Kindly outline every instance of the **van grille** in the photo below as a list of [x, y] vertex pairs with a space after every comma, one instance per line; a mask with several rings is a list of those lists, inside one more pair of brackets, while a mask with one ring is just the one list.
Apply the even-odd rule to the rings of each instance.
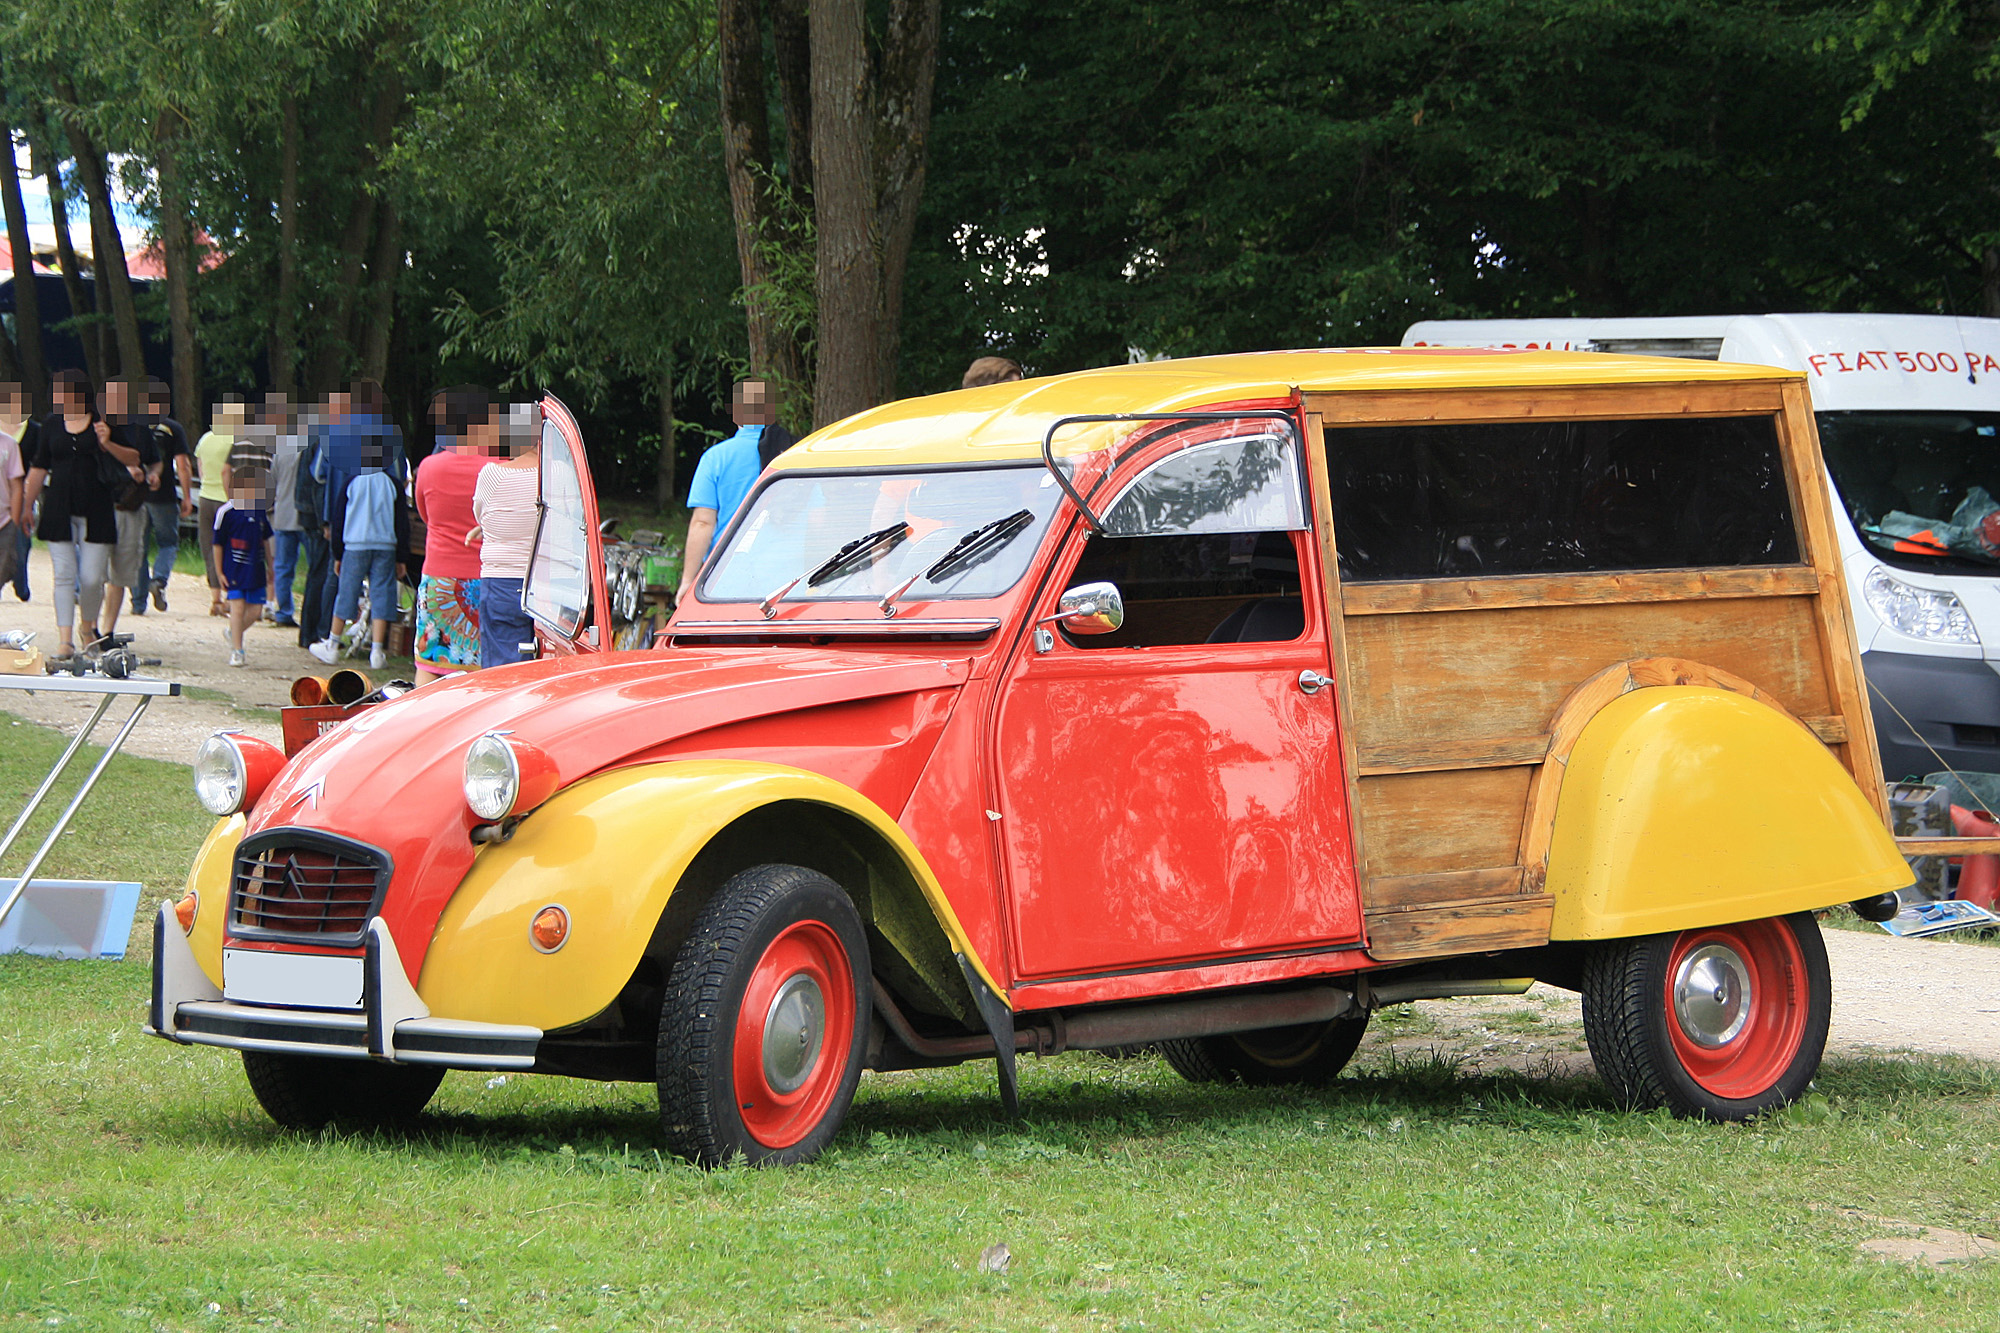
[[369, 922], [378, 912], [392, 867], [387, 853], [359, 842], [309, 830], [279, 829], [244, 840], [236, 855], [229, 916], [233, 933], [244, 937], [311, 942], [326, 945], [360, 945]]

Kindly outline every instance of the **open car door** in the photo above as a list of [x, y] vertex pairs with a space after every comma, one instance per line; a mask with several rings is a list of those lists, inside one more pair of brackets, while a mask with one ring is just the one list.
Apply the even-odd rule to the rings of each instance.
[[605, 562], [595, 492], [579, 430], [571, 412], [554, 396], [544, 396], [539, 405], [542, 417], [539, 471], [538, 521], [523, 596], [524, 607], [535, 624], [538, 656], [600, 651], [612, 642]]

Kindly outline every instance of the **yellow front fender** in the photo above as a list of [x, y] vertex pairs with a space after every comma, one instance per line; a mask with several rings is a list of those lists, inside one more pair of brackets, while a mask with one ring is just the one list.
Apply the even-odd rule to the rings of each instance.
[[[681, 760], [638, 766], [602, 774], [563, 790], [523, 821], [509, 842], [485, 847], [440, 917], [416, 987], [434, 1015], [553, 1029], [583, 1022], [610, 1004], [636, 969], [677, 883], [715, 833], [747, 813], [780, 802], [805, 802], [834, 808], [870, 826], [905, 863], [953, 948], [980, 963], [942, 890], [914, 845], [889, 816], [866, 797], [822, 775], [784, 766], [747, 761]], [[569, 937], [557, 953], [539, 953], [530, 942], [529, 926], [535, 914], [551, 903], [565, 908], [572, 922]]]
[[218, 819], [209, 831], [191, 866], [185, 889], [197, 894], [198, 909], [194, 926], [189, 936], [190, 946], [203, 973], [219, 989], [223, 984], [222, 957], [225, 919], [228, 913], [235, 852], [246, 831], [247, 819], [241, 813]]
[[1706, 687], [1664, 686], [1625, 693], [1592, 716], [1570, 754], [1558, 797], [1546, 883], [1555, 900], [1551, 938], [1575, 940], [1617, 938], [1769, 917], [1888, 892], [1910, 884], [1912, 876], [1886, 827], [1834, 756], [1794, 718], [1742, 694]]

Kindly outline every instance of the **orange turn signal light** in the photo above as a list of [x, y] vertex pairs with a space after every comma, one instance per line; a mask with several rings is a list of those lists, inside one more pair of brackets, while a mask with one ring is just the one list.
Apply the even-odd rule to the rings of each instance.
[[174, 910], [177, 921], [185, 934], [191, 934], [199, 911], [199, 898], [195, 891], [190, 890], [176, 902]]
[[566, 910], [560, 906], [551, 904], [539, 910], [533, 918], [530, 929], [531, 943], [539, 952], [552, 953], [563, 947], [569, 932], [570, 922]]

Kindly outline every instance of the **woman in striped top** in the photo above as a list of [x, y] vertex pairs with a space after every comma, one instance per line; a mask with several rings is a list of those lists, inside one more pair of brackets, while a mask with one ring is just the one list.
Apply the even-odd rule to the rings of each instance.
[[[472, 507], [476, 525], [466, 540], [480, 542], [480, 665], [482, 669], [521, 661], [523, 645], [533, 641], [532, 625], [522, 605], [522, 592], [536, 527], [539, 474], [538, 434], [503, 429], [508, 456], [485, 467], [477, 476]], [[500, 426], [498, 419], [488, 419], [488, 431]]]

